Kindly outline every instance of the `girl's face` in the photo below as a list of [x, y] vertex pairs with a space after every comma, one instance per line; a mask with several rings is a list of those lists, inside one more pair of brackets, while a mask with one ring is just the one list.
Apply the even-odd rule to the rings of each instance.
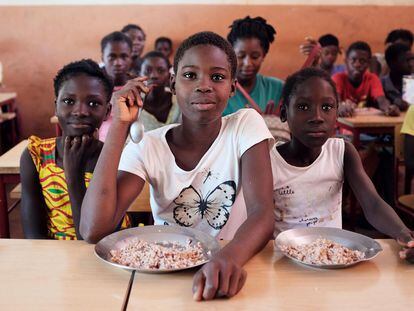
[[166, 62], [163, 58], [157, 57], [150, 57], [145, 59], [141, 66], [141, 70], [140, 72], [141, 76], [148, 76], [147, 85], [154, 88], [161, 87], [163, 88], [169, 84], [170, 75], [168, 66]]
[[72, 77], [63, 83], [59, 91], [55, 107], [57, 116], [64, 135], [69, 136], [81, 136], [85, 134], [90, 135], [99, 127], [109, 114], [110, 110], [110, 105], [107, 101], [105, 89], [101, 81], [96, 78], [83, 74]]
[[263, 49], [260, 44], [260, 40], [256, 38], [243, 38], [236, 41], [233, 47], [237, 57], [238, 61], [237, 79], [240, 81], [249, 81], [254, 79], [259, 71], [265, 56]]
[[131, 40], [133, 44], [132, 55], [133, 58], [139, 58], [141, 55], [143, 51], [145, 43], [145, 36], [143, 32], [137, 29], [130, 29], [129, 31], [125, 33]]
[[183, 119], [187, 119], [200, 124], [206, 124], [220, 119], [228, 100], [233, 94], [235, 87], [234, 79], [231, 76], [230, 65], [226, 53], [219, 48], [211, 45], [198, 45], [187, 50], [178, 65], [176, 76], [172, 75], [171, 84], [172, 90], [176, 94], [178, 103], [183, 114]]
[[293, 138], [298, 140], [304, 145], [310, 148], [320, 147], [325, 143], [327, 139], [333, 135], [335, 127], [337, 115], [337, 108], [338, 104], [332, 87], [328, 82], [318, 77], [313, 77], [298, 86], [295, 92], [291, 98], [286, 113], [288, 122]]

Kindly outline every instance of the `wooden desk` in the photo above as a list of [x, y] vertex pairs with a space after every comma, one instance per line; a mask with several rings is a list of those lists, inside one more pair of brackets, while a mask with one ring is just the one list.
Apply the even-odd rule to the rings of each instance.
[[130, 277], [130, 272], [114, 268], [98, 259], [94, 254], [94, 246], [82, 241], [27, 240], [7, 239], [0, 239], [0, 310], [121, 310]]
[[5, 113], [2, 118], [0, 115], [0, 123], [7, 121], [11, 121], [11, 132], [9, 133], [11, 142], [13, 146], [17, 141], [17, 116], [15, 112], [15, 108], [17, 95], [16, 93], [0, 93], [0, 114]]
[[128, 309], [133, 310], [158, 310], [162, 309], [177, 310], [380, 310], [412, 310], [414, 306], [413, 292], [414, 266], [406, 263], [398, 258], [398, 244], [392, 240], [379, 240], [384, 250], [374, 260], [359, 264], [351, 268], [338, 270], [321, 270], [309, 268], [296, 264], [284, 257], [274, 255], [272, 242], [245, 266], [248, 273], [246, 284], [238, 295], [230, 299], [223, 299], [206, 302], [193, 302], [192, 297], [192, 279], [194, 271], [169, 274], [136, 274], [129, 300]]
[[5, 184], [10, 183], [20, 183], [20, 157], [27, 145], [27, 140], [24, 140], [7, 152], [0, 157], [0, 238], [9, 238], [9, 228], [7, 206], [7, 196]]
[[393, 117], [382, 115], [357, 115], [352, 117], [346, 118], [338, 117], [337, 123], [339, 127], [351, 131], [353, 135], [353, 143], [356, 148], [360, 147], [360, 133], [377, 134], [394, 134], [394, 127], [403, 123], [405, 115], [405, 112], [403, 112], [397, 117]]
[[[17, 95], [16, 93], [0, 93], [0, 107], [7, 106], [8, 106], [12, 109], [15, 108], [12, 106], [16, 103], [15, 102]], [[13, 110], [9, 110], [9, 111], [13, 111]]]

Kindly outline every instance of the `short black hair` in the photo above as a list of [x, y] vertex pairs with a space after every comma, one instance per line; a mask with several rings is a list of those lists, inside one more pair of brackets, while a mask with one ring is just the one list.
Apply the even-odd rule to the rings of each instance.
[[391, 44], [395, 42], [400, 39], [406, 41], [408, 41], [410, 45], [410, 48], [413, 44], [413, 34], [410, 30], [404, 29], [394, 29], [396, 30], [392, 30], [387, 36], [385, 42], [385, 44], [391, 43]]
[[134, 30], [134, 29], [138, 30], [143, 33], [144, 39], [146, 38], [146, 34], [143, 29], [139, 26], [135, 24], [128, 24], [122, 28], [121, 31], [123, 33], [125, 33], [129, 31], [130, 30]]
[[287, 78], [283, 88], [281, 97], [282, 105], [288, 106], [291, 99], [293, 95], [295, 95], [297, 90], [299, 86], [308, 80], [312, 78], [317, 77], [329, 83], [333, 90], [337, 102], [338, 104], [338, 94], [336, 88], [336, 86], [329, 73], [321, 69], [313, 67], [309, 67], [300, 70], [291, 75]]
[[368, 52], [369, 56], [370, 59], [372, 55], [372, 53], [369, 44], [363, 41], [355, 41], [357, 42], [353, 42], [348, 48], [346, 52], [346, 57], [348, 57], [351, 51], [356, 50], [360, 50]]
[[328, 46], [334, 46], [339, 47], [339, 41], [337, 37], [331, 34], [324, 34], [326, 35], [322, 35], [318, 40], [319, 44], [323, 47]]
[[115, 31], [105, 36], [101, 41], [101, 52], [103, 53], [105, 48], [107, 45], [108, 44], [114, 42], [123, 42], [127, 43], [131, 50], [132, 52], [132, 45], [133, 45], [131, 40], [128, 36], [121, 32], [117, 31]]
[[179, 63], [183, 57], [186, 51], [193, 47], [200, 45], [211, 45], [216, 47], [222, 50], [227, 56], [231, 73], [231, 78], [234, 78], [236, 76], [237, 64], [237, 59], [234, 51], [232, 47], [229, 42], [219, 35], [213, 32], [207, 31], [203, 31], [205, 32], [200, 32], [193, 35], [184, 40], [178, 48], [176, 54], [174, 58], [174, 72], [177, 73]]
[[172, 47], [172, 40], [170, 38], [166, 37], [158, 37], [155, 41], [154, 47], [156, 48], [157, 44], [162, 42], [166, 42], [170, 47], [171, 49]]
[[226, 39], [234, 46], [234, 45], [238, 39], [251, 38], [255, 38], [259, 39], [260, 43], [265, 55], [266, 55], [269, 50], [270, 44], [275, 40], [276, 31], [264, 18], [260, 17], [251, 18], [249, 15], [244, 18], [235, 20], [229, 27], [231, 30]]
[[151, 58], [160, 58], [164, 60], [168, 69], [169, 67], [170, 69], [171, 65], [167, 57], [165, 57], [165, 55], [160, 52], [156, 51], [151, 51], [144, 55], [144, 56], [141, 61], [141, 67], [142, 65], [146, 59]]
[[412, 49], [406, 45], [401, 43], [394, 43], [396, 44], [392, 44], [386, 49], [385, 54], [385, 58], [386, 62], [388, 65], [389, 67], [392, 62], [397, 60], [399, 56], [408, 52]]
[[113, 84], [112, 80], [98, 64], [94, 61], [90, 59], [82, 59], [82, 60], [69, 63], [59, 70], [57, 74], [54, 79], [54, 91], [56, 99], [63, 84], [63, 83], [74, 77], [82, 75], [86, 75], [100, 80], [104, 87], [106, 95], [107, 102], [109, 102], [111, 98], [113, 90]]

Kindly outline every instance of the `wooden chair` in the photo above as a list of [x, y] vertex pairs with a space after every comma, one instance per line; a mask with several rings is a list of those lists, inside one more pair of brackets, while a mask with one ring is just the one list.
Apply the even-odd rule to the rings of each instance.
[[[133, 225], [139, 225], [142, 221], [147, 225], [153, 224], [153, 220], [151, 208], [150, 203], [150, 193], [149, 184], [146, 182], [140, 194], [130, 206], [127, 212], [130, 214]], [[137, 215], [137, 217], [134, 216]]]

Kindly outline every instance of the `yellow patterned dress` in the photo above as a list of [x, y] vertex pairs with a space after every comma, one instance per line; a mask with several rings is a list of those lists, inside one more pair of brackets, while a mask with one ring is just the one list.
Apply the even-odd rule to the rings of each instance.
[[[73, 221], [71, 207], [67, 185], [63, 169], [57, 166], [55, 159], [56, 138], [42, 139], [32, 135], [29, 139], [28, 149], [37, 171], [39, 175], [39, 179], [47, 208], [48, 218], [47, 220], [48, 234], [50, 238], [61, 240], [77, 240]], [[93, 173], [85, 172], [85, 184], [88, 188]], [[126, 216], [122, 224], [122, 229], [130, 226], [129, 220]]]

